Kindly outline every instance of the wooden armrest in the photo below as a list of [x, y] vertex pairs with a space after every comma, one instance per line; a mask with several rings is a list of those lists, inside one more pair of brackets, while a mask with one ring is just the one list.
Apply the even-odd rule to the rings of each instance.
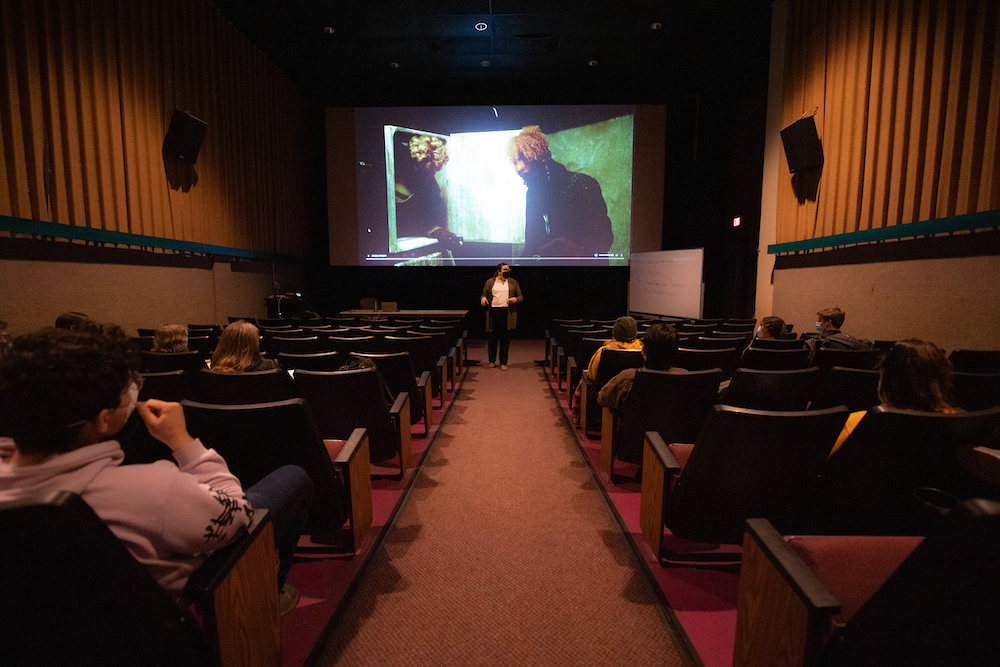
[[613, 414], [609, 408], [602, 406], [601, 419], [601, 461], [602, 465], [611, 478], [614, 468], [614, 451], [613, 447], [614, 443], [614, 433], [616, 432], [618, 424], [618, 418]]
[[424, 436], [428, 436], [433, 423], [432, 386], [429, 371], [423, 371], [417, 380], [417, 384], [419, 397], [414, 400], [422, 400], [423, 404], [424, 424], [425, 425]]
[[654, 431], [646, 431], [644, 440], [640, 506], [640, 527], [647, 542], [658, 560], [661, 552], [666, 503], [671, 485], [672, 479], [681, 468], [670, 452], [659, 433]]
[[390, 415], [393, 419], [397, 432], [398, 452], [400, 456], [400, 475], [402, 476], [409, 465], [411, 456], [411, 441], [409, 396], [408, 392], [400, 392], [390, 409]]
[[184, 591], [185, 598], [192, 601], [204, 621], [204, 630], [215, 650], [217, 663], [222, 667], [235, 667], [241, 665], [281, 666], [280, 616], [278, 612], [277, 559], [270, 516], [266, 509], [257, 509], [247, 531], [234, 542], [212, 554], [190, 577]]
[[566, 385], [566, 395], [569, 406], [572, 407], [572, 398], [575, 388], [572, 381], [577, 371], [577, 363], [574, 356], [567, 357], [566, 366], [566, 373], [565, 377]]
[[437, 379], [440, 389], [440, 395], [439, 393], [442, 408], [446, 402], [448, 389], [447, 378], [448, 365], [446, 356], [442, 355], [436, 362], [436, 367]]
[[351, 540], [350, 549], [356, 552], [370, 527], [373, 519], [369, 441], [366, 428], [355, 428], [333, 463], [341, 474], [350, 503], [350, 511], [349, 520]]
[[737, 624], [733, 667], [757, 665], [795, 666], [816, 664], [834, 616], [840, 612], [840, 603], [766, 519], [750, 519], [746, 522], [737, 610]]

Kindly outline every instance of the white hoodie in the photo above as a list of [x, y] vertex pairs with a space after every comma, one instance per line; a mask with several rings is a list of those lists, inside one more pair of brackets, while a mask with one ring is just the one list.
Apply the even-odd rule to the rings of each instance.
[[0, 501], [16, 500], [31, 495], [55, 491], [70, 491], [80, 495], [130, 551], [175, 598], [179, 597], [190, 575], [212, 551], [230, 542], [249, 522], [252, 512], [239, 481], [229, 470], [221, 456], [196, 439], [173, 455], [178, 465], [163, 460], [150, 464], [121, 466], [124, 454], [118, 441], [105, 441], [63, 454], [52, 455], [37, 465], [19, 466], [0, 460]]

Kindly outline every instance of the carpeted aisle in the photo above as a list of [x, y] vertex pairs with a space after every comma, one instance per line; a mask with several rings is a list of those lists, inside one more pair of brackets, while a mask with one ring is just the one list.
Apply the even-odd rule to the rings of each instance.
[[548, 386], [543, 369], [533, 362], [545, 356], [541, 341], [513, 341], [509, 372], [487, 368], [484, 346], [469, 352], [482, 363], [469, 369], [463, 385], [395, 523], [371, 564], [318, 663], [322, 665], [555, 665], [578, 664], [683, 665], [662, 608], [634, 562], [634, 556], [613, 521]]

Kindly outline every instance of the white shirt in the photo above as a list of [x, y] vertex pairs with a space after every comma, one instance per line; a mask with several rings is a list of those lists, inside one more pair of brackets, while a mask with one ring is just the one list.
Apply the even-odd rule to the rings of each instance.
[[509, 281], [503, 281], [503, 283], [499, 277], [494, 282], [492, 289], [492, 296], [491, 307], [508, 307], [509, 289]]

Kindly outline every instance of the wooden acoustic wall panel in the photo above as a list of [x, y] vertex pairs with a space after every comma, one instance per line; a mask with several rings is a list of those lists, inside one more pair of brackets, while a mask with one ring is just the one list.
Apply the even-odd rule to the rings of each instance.
[[990, 0], [949, 3], [901, 0], [872, 3], [861, 0], [816, 0], [789, 3], [783, 101], [783, 126], [814, 112], [825, 158], [821, 172], [790, 176], [784, 154], [779, 169], [777, 242], [781, 243], [954, 216], [1000, 208], [1000, 5]]

